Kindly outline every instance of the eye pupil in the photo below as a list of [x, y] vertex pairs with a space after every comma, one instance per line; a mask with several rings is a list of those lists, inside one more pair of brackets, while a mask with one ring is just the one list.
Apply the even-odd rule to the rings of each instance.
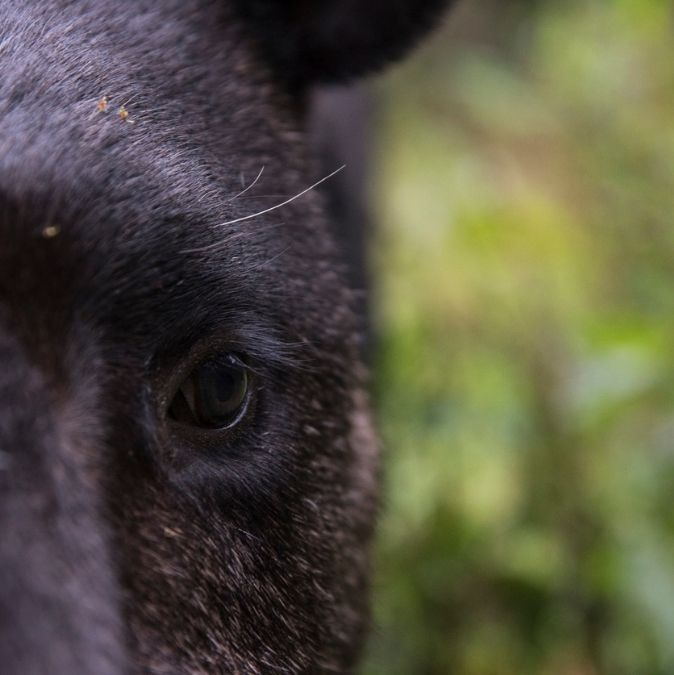
[[204, 362], [198, 366], [181, 386], [168, 412], [173, 418], [186, 424], [209, 428], [224, 428], [235, 425], [245, 410], [248, 398], [249, 383], [247, 369], [243, 362], [234, 354], [227, 354]]

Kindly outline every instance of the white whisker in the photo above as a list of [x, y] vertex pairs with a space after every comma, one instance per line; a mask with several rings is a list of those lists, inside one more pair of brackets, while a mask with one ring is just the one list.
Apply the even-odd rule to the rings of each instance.
[[342, 166], [292, 197], [280, 203], [268, 208], [249, 215], [237, 218], [217, 224], [215, 227], [222, 227], [255, 218], [280, 208], [292, 202], [306, 194], [344, 169], [347, 165], [342, 165]]
[[[214, 225], [213, 227], [223, 227], [256, 218], [283, 207], [291, 203], [330, 179], [347, 167], [343, 165], [337, 169], [330, 173], [295, 195], [275, 205], [257, 212]], [[181, 253], [194, 253], [212, 250], [227, 244], [229, 238], [224, 241], [218, 241], [206, 246], [195, 248], [182, 250]]]
[[259, 172], [253, 181], [245, 188], [234, 196], [227, 200], [228, 203], [240, 197], [250, 190], [250, 189], [254, 187], [261, 177], [265, 168], [263, 165]]

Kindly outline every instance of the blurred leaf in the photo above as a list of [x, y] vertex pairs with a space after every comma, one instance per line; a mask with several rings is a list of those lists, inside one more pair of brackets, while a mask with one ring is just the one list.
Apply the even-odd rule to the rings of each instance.
[[375, 580], [375, 631], [365, 672], [374, 675], [668, 675], [674, 672], [674, 369], [674, 124], [673, 6], [664, 0], [522, 0], [517, 4], [469, 1], [429, 46], [382, 85], [383, 113], [379, 152], [381, 180], [377, 188], [381, 226], [376, 243], [380, 348], [376, 370], [376, 397], [386, 449], [386, 484]]

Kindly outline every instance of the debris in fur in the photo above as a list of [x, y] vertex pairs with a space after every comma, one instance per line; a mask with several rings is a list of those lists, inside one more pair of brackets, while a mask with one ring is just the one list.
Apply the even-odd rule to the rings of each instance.
[[119, 109], [118, 114], [121, 120], [132, 124], [133, 120], [130, 119], [128, 110], [127, 109], [123, 104]]
[[61, 229], [59, 225], [48, 225], [43, 228], [41, 233], [44, 238], [49, 239], [56, 237], [60, 233]]

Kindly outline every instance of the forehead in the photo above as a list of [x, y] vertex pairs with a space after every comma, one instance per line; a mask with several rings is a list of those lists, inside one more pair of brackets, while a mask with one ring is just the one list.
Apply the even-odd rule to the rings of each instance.
[[[280, 94], [268, 83], [223, 3], [206, 3], [196, 12], [192, 2], [128, 3], [132, 16], [122, 16], [107, 8], [108, 4], [83, 2], [25, 8], [19, 2], [0, 10], [0, 186], [0, 293], [33, 310], [41, 303], [62, 317], [75, 307], [80, 313], [136, 323], [150, 306], [155, 318], [163, 313], [172, 321], [221, 308], [225, 312], [288, 308], [302, 287], [302, 301], [309, 310], [318, 285], [330, 283], [330, 275], [314, 273], [331, 257], [315, 195], [310, 193], [280, 209], [272, 208], [305, 189], [314, 177], [304, 176], [301, 144]], [[36, 320], [46, 313], [31, 311]]]

